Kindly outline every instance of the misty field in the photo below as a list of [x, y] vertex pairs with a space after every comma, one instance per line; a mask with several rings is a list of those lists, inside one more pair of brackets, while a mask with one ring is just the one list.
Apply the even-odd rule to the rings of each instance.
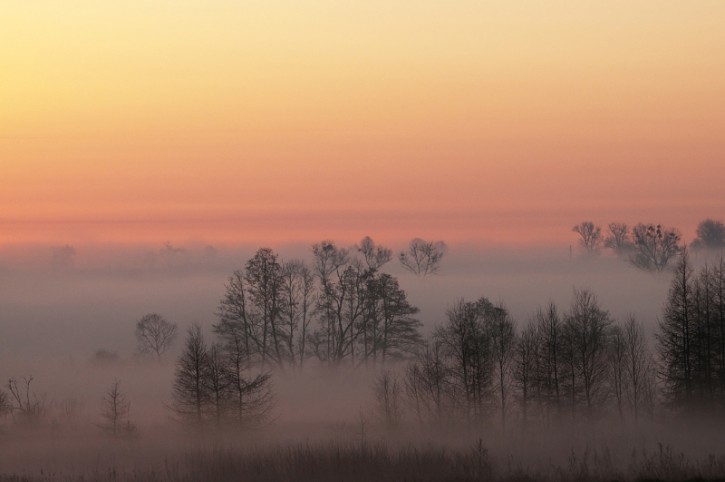
[[[723, 416], [717, 284], [723, 270], [709, 258], [692, 256], [692, 267], [677, 265], [662, 273], [646, 272], [612, 257], [579, 257], [569, 253], [513, 251], [487, 254], [463, 251], [449, 255], [441, 273], [428, 275], [392, 268], [389, 274], [332, 245], [320, 245], [311, 262], [287, 261], [270, 250], [259, 250], [230, 277], [228, 253], [213, 260], [183, 259], [161, 265], [87, 266], [61, 270], [13, 268], [0, 272], [4, 280], [14, 280], [1, 295], [0, 375], [3, 379], [0, 424], [0, 481], [195, 481], [199, 480], [432, 481], [718, 480], [725, 477], [725, 420]], [[691, 292], [682, 299], [691, 304], [691, 372], [680, 372], [676, 340], [663, 348], [663, 336], [680, 321], [678, 292]], [[279, 292], [268, 288], [268, 276], [278, 276]], [[309, 257], [309, 250], [291, 253]]]

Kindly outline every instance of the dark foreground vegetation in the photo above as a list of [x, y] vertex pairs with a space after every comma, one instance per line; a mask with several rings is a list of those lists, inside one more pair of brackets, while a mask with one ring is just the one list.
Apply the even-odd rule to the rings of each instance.
[[[503, 481], [649, 481], [722, 480], [725, 472], [725, 456], [708, 456], [689, 458], [667, 446], [659, 445], [650, 450], [634, 450], [623, 464], [615, 460], [607, 447], [597, 449], [586, 447], [570, 452], [566, 461], [560, 464], [527, 465], [515, 460], [499, 460], [491, 456], [483, 443], [479, 440], [466, 447], [449, 448], [433, 445], [392, 446], [381, 443], [334, 443], [274, 445], [253, 448], [221, 447], [181, 450], [175, 454], [166, 455], [154, 464], [135, 464], [122, 460], [110, 465], [91, 464], [87, 467], [61, 470], [40, 466], [22, 473], [0, 475], [1, 482], [97, 481], [180, 482], [207, 481], [228, 482], [235, 481], [314, 481], [321, 482], [346, 481], [356, 482], [379, 481], [448, 481], [452, 482]], [[134, 450], [126, 448], [126, 456], [133, 456]]]

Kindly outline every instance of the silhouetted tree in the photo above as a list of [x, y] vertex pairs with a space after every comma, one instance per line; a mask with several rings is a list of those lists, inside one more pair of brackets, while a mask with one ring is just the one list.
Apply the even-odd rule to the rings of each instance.
[[375, 244], [375, 243], [369, 236], [365, 236], [357, 247], [357, 249], [363, 256], [363, 258], [368, 268], [374, 270], [378, 270], [392, 259], [392, 250]]
[[407, 250], [400, 252], [398, 257], [401, 264], [405, 269], [415, 274], [423, 277], [429, 274], [433, 274], [438, 272], [440, 267], [440, 263], [447, 249], [446, 244], [442, 241], [429, 242], [419, 238], [415, 238], [410, 243]]
[[584, 221], [579, 224], [574, 226], [571, 230], [580, 236], [579, 242], [581, 246], [587, 254], [591, 255], [597, 253], [602, 242], [601, 232], [601, 228], [590, 221]]
[[282, 264], [281, 301], [281, 312], [282, 322], [285, 326], [285, 337], [289, 359], [292, 364], [298, 363], [302, 366], [307, 355], [307, 348], [306, 343], [309, 336], [309, 329], [314, 307], [314, 277], [308, 267], [302, 261], [294, 260]]
[[514, 365], [513, 378], [517, 391], [524, 427], [528, 425], [529, 408], [534, 398], [535, 390], [537, 383], [537, 371], [538, 367], [537, 348], [537, 332], [536, 325], [530, 323], [522, 331], [517, 340], [514, 353]]
[[7, 386], [10, 394], [11, 414], [14, 418], [17, 413], [19, 423], [34, 424], [41, 420], [45, 407], [44, 399], [38, 397], [35, 392], [31, 391], [31, 385], [34, 377], [24, 377], [20, 385], [16, 378], [11, 378], [8, 382]]
[[598, 405], [602, 404], [606, 396], [606, 384], [608, 373], [607, 352], [610, 336], [610, 330], [611, 320], [608, 313], [599, 306], [596, 296], [587, 290], [575, 290], [573, 300], [565, 322], [565, 335], [569, 348], [570, 366], [573, 371], [571, 375], [573, 400], [576, 404], [576, 393], [581, 392], [588, 411], [590, 415]]
[[261, 328], [261, 361], [263, 365], [269, 360], [280, 365], [287, 356], [284, 351], [285, 343], [280, 319], [282, 302], [281, 296], [282, 274], [282, 267], [278, 261], [278, 257], [271, 249], [261, 248], [246, 264], [245, 279], [249, 295], [249, 307], [252, 311], [253, 317]]
[[677, 265], [666, 302], [663, 316], [659, 323], [657, 336], [659, 357], [661, 362], [661, 376], [665, 385], [666, 394], [671, 404], [680, 407], [685, 406], [692, 401], [693, 383], [692, 351], [693, 337], [692, 333], [693, 315], [692, 271], [687, 253], [683, 252]]
[[628, 359], [629, 353], [627, 349], [625, 334], [621, 326], [613, 325], [611, 332], [611, 338], [609, 348], [608, 360], [610, 381], [610, 391], [614, 398], [617, 408], [617, 412], [620, 418], [624, 418], [625, 393], [628, 380], [626, 373], [629, 363]]
[[161, 360], [163, 355], [173, 343], [177, 334], [177, 327], [176, 323], [170, 322], [157, 313], [151, 313], [143, 316], [137, 323], [135, 333], [138, 343], [138, 349], [141, 353], [152, 354], [156, 356], [158, 360]]
[[501, 315], [499, 309], [484, 297], [475, 302], [459, 301], [448, 310], [446, 324], [438, 328], [434, 335], [434, 340], [440, 343], [454, 383], [459, 387], [455, 393], [464, 395], [466, 414], [474, 419], [484, 416], [491, 402], [494, 368], [494, 349], [492, 341], [492, 325]]
[[625, 363], [624, 374], [626, 380], [625, 387], [628, 399], [633, 412], [635, 423], [638, 421], [642, 407], [646, 403], [648, 386], [654, 381], [650, 379], [653, 369], [651, 358], [641, 325], [634, 316], [628, 316], [623, 329], [624, 335]]
[[634, 249], [629, 261], [637, 267], [644, 270], [653, 271], [664, 271], [669, 265], [670, 261], [678, 255], [682, 249], [679, 245], [681, 237], [678, 231], [673, 228], [667, 228], [660, 225], [646, 224], [639, 223], [632, 229], [632, 234]]
[[604, 240], [604, 247], [611, 249], [619, 256], [628, 257], [633, 249], [633, 245], [628, 226], [623, 223], [610, 223], [608, 226], [608, 234]]
[[720, 221], [709, 219], [699, 222], [697, 229], [697, 238], [691, 243], [692, 249], [701, 249], [720, 250], [725, 248], [725, 225]]
[[114, 437], [130, 436], [134, 434], [136, 429], [130, 420], [130, 403], [120, 389], [120, 381], [116, 380], [107, 391], [102, 400], [101, 416], [103, 421], [99, 426], [104, 432]]
[[494, 308], [494, 316], [491, 322], [491, 338], [495, 368], [496, 380], [500, 404], [502, 427], [506, 424], [507, 403], [509, 388], [511, 381], [511, 374], [516, 344], [516, 337], [514, 325], [506, 309], [502, 306], [498, 306]]
[[441, 342], [434, 340], [416, 356], [415, 360], [407, 367], [405, 377], [405, 388], [407, 396], [419, 422], [427, 422], [439, 426], [443, 424], [445, 420], [453, 415], [456, 399], [455, 386], [450, 377], [451, 373], [446, 364]]
[[562, 399], [564, 395], [563, 378], [565, 374], [563, 357], [565, 352], [565, 343], [563, 323], [557, 306], [551, 301], [546, 308], [539, 308], [536, 315], [537, 362], [537, 372], [535, 378], [537, 385], [537, 393], [539, 401], [545, 409], [548, 422], [552, 411], [559, 415], [562, 407]]
[[191, 425], [201, 427], [206, 419], [210, 397], [210, 393], [206, 381], [209, 353], [199, 325], [192, 325], [187, 332], [187, 336], [184, 349], [177, 363], [173, 391], [173, 401], [172, 408], [181, 419]]
[[388, 430], [392, 430], [398, 427], [401, 421], [402, 416], [403, 402], [402, 398], [403, 394], [403, 390], [402, 385], [397, 375], [390, 370], [385, 370], [375, 379], [374, 389], [374, 393], [376, 405], [376, 411], [385, 426]]

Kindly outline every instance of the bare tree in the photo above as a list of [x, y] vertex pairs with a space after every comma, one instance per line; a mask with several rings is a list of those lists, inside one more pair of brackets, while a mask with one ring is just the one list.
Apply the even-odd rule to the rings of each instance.
[[572, 389], [574, 394], [577, 388], [581, 389], [588, 412], [592, 413], [595, 407], [602, 403], [606, 397], [605, 387], [608, 375], [608, 366], [606, 361], [611, 322], [608, 312], [601, 308], [595, 295], [587, 290], [575, 290], [571, 307], [566, 319], [566, 336], [570, 344], [572, 361], [571, 365], [576, 373], [572, 374], [575, 385]]
[[208, 363], [208, 350], [200, 327], [194, 323], [188, 330], [184, 349], [177, 363], [173, 391], [173, 402], [172, 407], [181, 420], [193, 426], [200, 427], [204, 424], [210, 396], [205, 379]]
[[144, 316], [137, 322], [135, 333], [138, 343], [138, 349], [141, 353], [152, 354], [156, 356], [159, 361], [163, 356], [173, 343], [177, 335], [177, 327], [176, 323], [170, 322], [157, 313], [151, 313]]
[[520, 406], [524, 428], [526, 428], [528, 421], [529, 407], [534, 397], [534, 388], [537, 383], [537, 367], [538, 363], [537, 354], [537, 332], [536, 325], [531, 323], [526, 326], [517, 340], [514, 353], [514, 364], [513, 377], [515, 385], [518, 390], [518, 398]]
[[377, 413], [388, 430], [393, 430], [399, 426], [402, 416], [402, 386], [396, 374], [389, 370], [385, 370], [377, 377], [374, 387], [374, 391]]
[[633, 248], [633, 244], [631, 238], [628, 226], [623, 223], [617, 223], [613, 222], [608, 225], [608, 234], [604, 241], [604, 247], [611, 249], [619, 256], [629, 256]]
[[638, 421], [641, 409], [645, 399], [647, 375], [650, 370], [651, 356], [649, 353], [641, 325], [632, 314], [627, 319], [624, 326], [624, 339], [627, 365], [626, 363], [624, 372], [627, 380], [626, 387], [626, 392], [633, 412], [635, 423]]
[[298, 363], [302, 366], [307, 355], [307, 347], [306, 343], [309, 336], [309, 329], [314, 307], [314, 278], [311, 271], [301, 260], [286, 261], [282, 266], [281, 300], [282, 298], [281, 310], [282, 322], [285, 326], [285, 339], [287, 346], [287, 352], [292, 364]]
[[507, 403], [509, 388], [511, 381], [511, 371], [515, 352], [516, 342], [516, 337], [513, 323], [506, 309], [502, 306], [496, 306], [495, 313], [491, 325], [491, 337], [497, 382], [498, 387], [502, 426], [505, 428], [506, 423]]
[[610, 386], [610, 390], [614, 397], [617, 407], [617, 412], [620, 418], [624, 418], [624, 410], [625, 394], [629, 379], [627, 376], [627, 368], [629, 365], [626, 335], [620, 325], [613, 325], [611, 332], [611, 340], [609, 346], [609, 355], [608, 360], [609, 364]]
[[699, 249], [720, 250], [725, 248], [725, 225], [720, 221], [716, 221], [711, 219], [707, 219], [699, 222], [697, 229], [697, 238], [691, 243], [692, 249]]
[[601, 232], [601, 228], [590, 221], [584, 221], [573, 227], [572, 231], [577, 233], [580, 237], [579, 243], [588, 255], [592, 255], [598, 253], [602, 241]]
[[429, 242], [419, 238], [415, 238], [410, 243], [407, 251], [400, 252], [398, 257], [401, 264], [405, 269], [415, 274], [423, 277], [429, 274], [437, 273], [440, 268], [440, 263], [447, 249], [446, 244], [442, 241]]
[[365, 236], [357, 247], [357, 249], [363, 256], [365, 262], [369, 269], [378, 270], [392, 259], [392, 250], [375, 244], [375, 243], [369, 236]]
[[671, 228], [667, 228], [660, 225], [646, 224], [640, 223], [633, 228], [632, 233], [634, 250], [629, 260], [637, 267], [644, 270], [653, 271], [664, 271], [669, 265], [670, 261], [678, 255], [682, 250], [679, 244], [681, 237], [678, 230]]
[[99, 426], [103, 431], [114, 437], [129, 436], [134, 434], [135, 430], [135, 426], [131, 423], [129, 418], [130, 412], [130, 403], [120, 389], [120, 381], [116, 380], [107, 391], [102, 400], [101, 416], [104, 420]]
[[26, 423], [37, 423], [43, 414], [45, 406], [44, 401], [35, 394], [35, 392], [31, 392], [31, 384], [34, 377], [24, 377], [21, 385], [16, 378], [11, 378], [8, 382], [7, 386], [10, 393], [11, 403], [11, 414], [18, 413], [21, 422]]

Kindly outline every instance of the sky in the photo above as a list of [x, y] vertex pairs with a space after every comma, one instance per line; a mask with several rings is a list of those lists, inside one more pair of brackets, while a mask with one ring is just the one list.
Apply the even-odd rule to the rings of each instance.
[[354, 241], [368, 234], [387, 243], [421, 236], [453, 242], [504, 245], [571, 244], [573, 225], [588, 218], [598, 223], [651, 221], [679, 227], [688, 241], [700, 219], [725, 219], [725, 1], [549, 1], [313, 0], [309, 1], [145, 0], [102, 2], [94, 0], [6, 0], [0, 7], [0, 247], [23, 244], [263, 243], [332, 239]]

